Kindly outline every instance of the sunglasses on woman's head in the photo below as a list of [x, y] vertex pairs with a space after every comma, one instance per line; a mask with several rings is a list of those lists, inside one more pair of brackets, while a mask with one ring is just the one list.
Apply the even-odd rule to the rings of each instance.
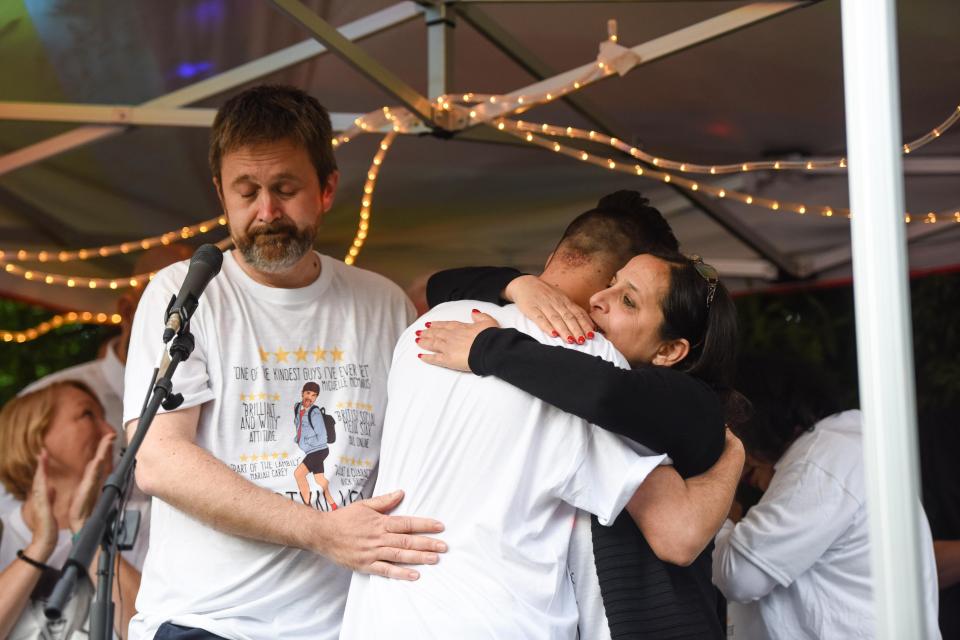
[[699, 255], [694, 254], [690, 256], [697, 273], [707, 282], [708, 290], [706, 301], [708, 311], [714, 298], [719, 282], [719, 272], [711, 265], [705, 263]]

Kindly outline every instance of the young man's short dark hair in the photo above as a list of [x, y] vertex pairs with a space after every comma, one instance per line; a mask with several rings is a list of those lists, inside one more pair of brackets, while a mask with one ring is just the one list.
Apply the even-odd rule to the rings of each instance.
[[679, 244], [668, 223], [657, 209], [649, 205], [649, 200], [636, 191], [621, 190], [602, 197], [594, 208], [580, 215], [569, 224], [558, 245], [556, 253], [565, 253], [574, 258], [584, 259], [600, 252], [608, 253], [620, 264], [624, 264], [638, 254], [652, 252], [661, 253], [678, 251]]

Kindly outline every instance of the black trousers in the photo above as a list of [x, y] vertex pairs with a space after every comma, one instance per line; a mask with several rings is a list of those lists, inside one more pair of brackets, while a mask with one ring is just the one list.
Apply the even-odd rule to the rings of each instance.
[[167, 622], [159, 627], [154, 637], [154, 640], [223, 640], [221, 637], [202, 629], [186, 627]]

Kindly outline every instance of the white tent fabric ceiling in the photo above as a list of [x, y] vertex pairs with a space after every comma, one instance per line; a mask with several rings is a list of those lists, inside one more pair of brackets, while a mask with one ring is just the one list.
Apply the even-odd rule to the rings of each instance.
[[[568, 221], [610, 190], [641, 189], [667, 215], [685, 249], [723, 264], [739, 289], [766, 287], [777, 272], [770, 262], [669, 186], [591, 166], [535, 148], [402, 135], [392, 148], [377, 183], [370, 235], [357, 262], [407, 285], [426, 272], [461, 264], [506, 263], [536, 270]], [[701, 163], [843, 155], [844, 129], [839, 0], [824, 0], [660, 59], [581, 91], [618, 138], [657, 155]], [[92, 1], [88, 0], [16, 0], [0, 5], [0, 101], [136, 105], [310, 38], [308, 33], [265, 0]], [[0, 175], [0, 248], [75, 248], [140, 239], [216, 216], [219, 212], [206, 167], [206, 128], [136, 127], [124, 133]], [[618, 20], [620, 42], [629, 47], [744, 5], [748, 2], [532, 2], [462, 3], [470, 11], [480, 11], [558, 73], [594, 59], [610, 18]], [[960, 88], [953, 70], [960, 66], [955, 30], [960, 21], [960, 5], [950, 0], [913, 0], [899, 3], [902, 124], [905, 140], [924, 134], [958, 107]], [[722, 201], [723, 210], [817, 279], [848, 276], [849, 222], [841, 217], [798, 216]], [[303, 87], [334, 112], [366, 112], [397, 101], [334, 55], [325, 54], [261, 79]], [[906, 204], [913, 213], [960, 208], [960, 133], [952, 130], [905, 160]], [[532, 77], [463, 20], [455, 20], [451, 92], [505, 93], [531, 83]], [[340, 258], [353, 238], [364, 177], [381, 136], [366, 134], [337, 151], [343, 175], [338, 200], [321, 233], [320, 249]], [[848, 204], [844, 175], [760, 171], [712, 179], [716, 183], [767, 197], [841, 207]], [[427, 95], [427, 29], [420, 17], [362, 40], [361, 47], [422, 94]], [[910, 225], [912, 269], [960, 264], [960, 224], [942, 222]], [[1, 274], [0, 287], [5, 293], [64, 307], [110, 310], [111, 293], [54, 288]], [[60, 123], [0, 121], [0, 156], [78, 126]], [[338, 27], [387, 7], [392, 1], [306, 1], [321, 17]], [[589, 128], [596, 127], [561, 101], [524, 113], [524, 120]], [[110, 277], [128, 274], [133, 260], [126, 257], [49, 268]], [[238, 88], [189, 106], [216, 107]]]

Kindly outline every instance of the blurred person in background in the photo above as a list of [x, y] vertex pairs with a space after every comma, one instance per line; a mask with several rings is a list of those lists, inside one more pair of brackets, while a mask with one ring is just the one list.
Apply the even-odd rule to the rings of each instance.
[[[43, 609], [72, 547], [72, 536], [80, 530], [95, 504], [104, 480], [112, 468], [111, 447], [117, 436], [114, 428], [105, 421], [103, 408], [90, 387], [80, 381], [60, 381], [9, 401], [0, 412], [0, 483], [18, 502], [13, 508], [0, 514], [0, 637], [13, 639], [56, 638], [79, 640], [88, 636], [90, 600], [93, 592], [89, 583], [82, 583], [67, 606], [63, 620], [50, 622], [46, 619]], [[114, 630], [123, 638], [133, 610], [141, 574], [121, 557], [116, 561], [113, 597], [116, 611]], [[91, 580], [95, 580], [96, 556], [89, 570]]]
[[[136, 287], [127, 289], [117, 300], [117, 313], [120, 317], [120, 334], [107, 340], [101, 349], [102, 355], [96, 359], [52, 373], [30, 384], [18, 393], [20, 397], [63, 380], [82, 380], [89, 386], [103, 409], [105, 422], [115, 428], [118, 436], [114, 441], [113, 456], [116, 463], [125, 439], [121, 432], [123, 384], [127, 353], [134, 315], [145, 287]], [[181, 244], [172, 244], [151, 249], [143, 253], [134, 265], [132, 275], [154, 272], [172, 263], [189, 258], [192, 253], [191, 247]], [[142, 513], [138, 536], [133, 550], [123, 554], [138, 569], [142, 568], [148, 544], [149, 530], [149, 499], [134, 486], [128, 503], [129, 507]], [[10, 510], [20, 502], [15, 496], [0, 488], [0, 513]]]
[[[736, 386], [753, 404], [752, 416], [736, 429], [747, 453], [743, 480], [763, 495], [746, 513], [736, 504], [716, 538], [713, 556], [713, 580], [729, 601], [753, 604], [738, 611], [740, 618], [732, 631], [735, 638], [845, 639], [877, 637], [871, 581], [861, 414], [858, 409], [843, 411], [827, 373], [788, 359], [752, 358], [741, 362]], [[916, 638], [940, 638], [937, 622], [937, 579], [929, 524], [921, 517], [922, 564], [926, 627]]]

